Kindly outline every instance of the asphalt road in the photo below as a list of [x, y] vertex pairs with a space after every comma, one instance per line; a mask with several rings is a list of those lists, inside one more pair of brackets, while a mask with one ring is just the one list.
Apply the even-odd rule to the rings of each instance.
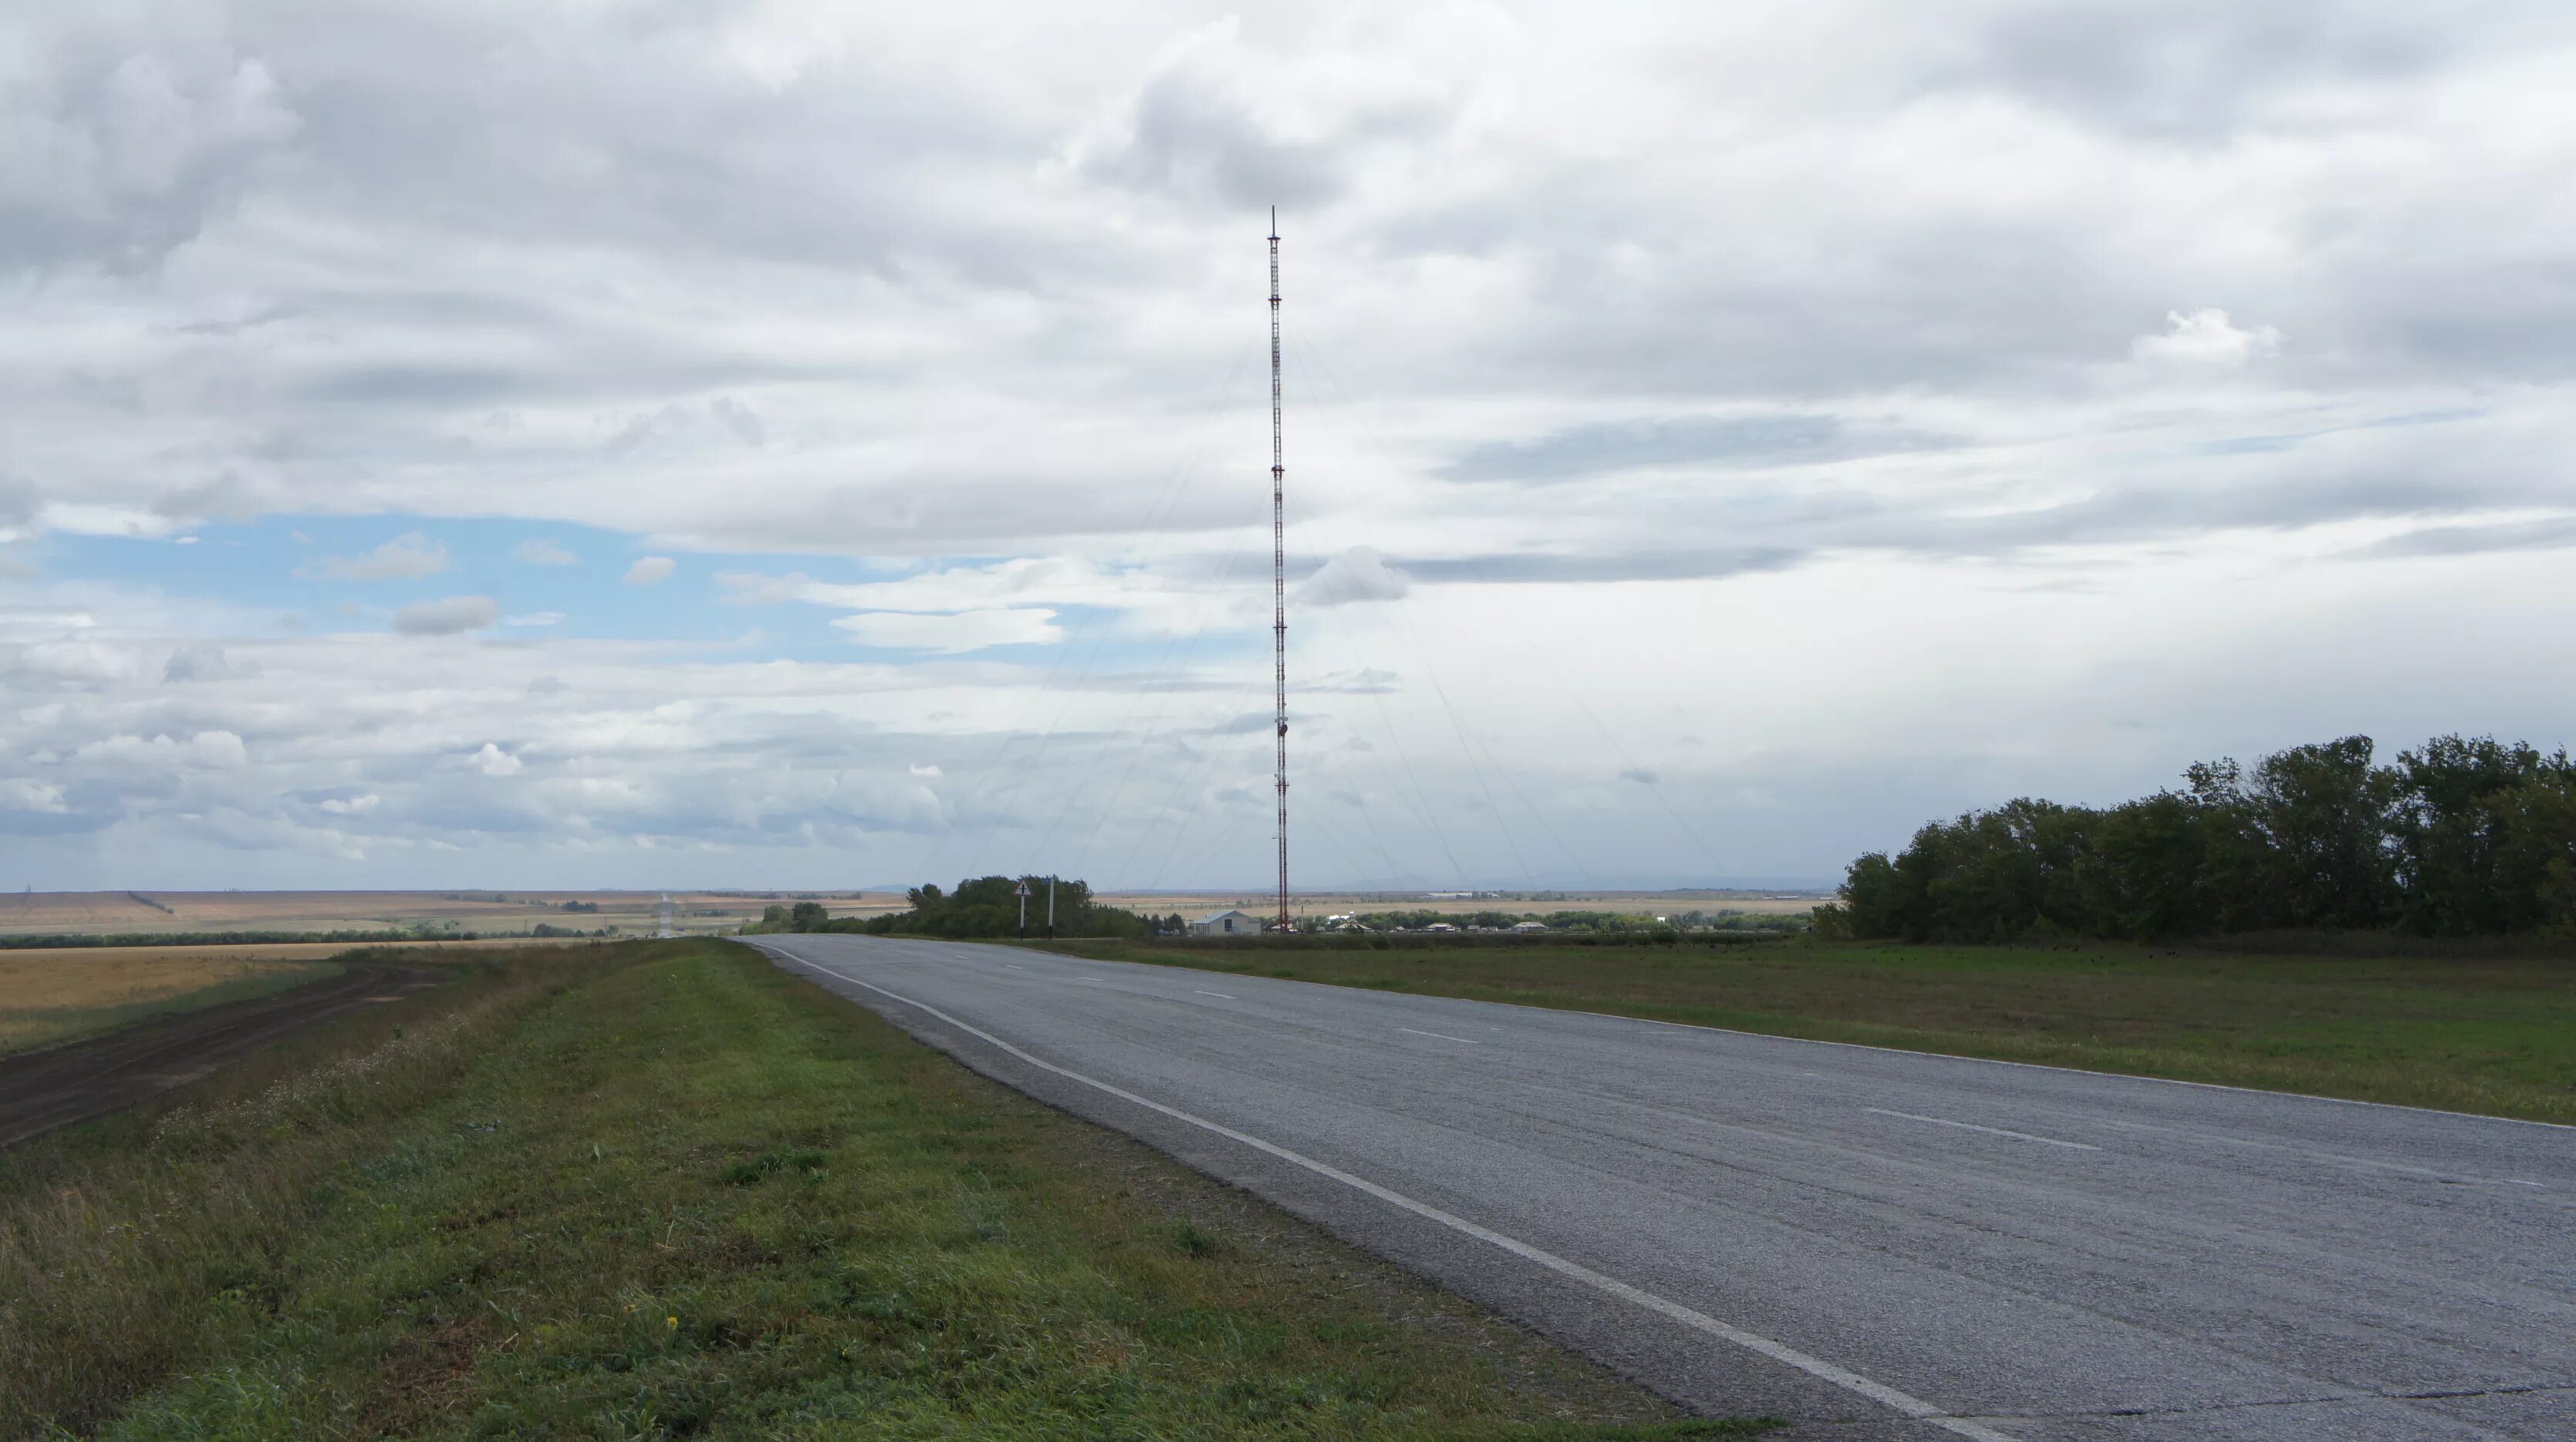
[[0, 1058], [0, 1150], [66, 1125], [119, 1110], [210, 1073], [216, 1067], [334, 1018], [436, 984], [437, 973], [417, 967], [362, 962], [286, 991], [147, 1021], [111, 1033]]
[[2576, 1129], [1749, 1035], [1630, 1020], [948, 944], [839, 936], [759, 937], [772, 954], [987, 1073], [1235, 1182], [1711, 1412], [1787, 1415], [1797, 1437], [1897, 1439], [2576, 1439]]

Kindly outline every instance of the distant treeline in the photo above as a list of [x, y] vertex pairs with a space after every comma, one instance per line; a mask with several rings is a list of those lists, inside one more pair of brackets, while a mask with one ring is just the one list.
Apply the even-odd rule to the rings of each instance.
[[[953, 893], [931, 884], [907, 890], [908, 909], [864, 918], [830, 918], [824, 906], [812, 901], [766, 907], [761, 921], [745, 927], [745, 933], [818, 932], [970, 938], [1016, 936], [1021, 930], [1022, 903], [1016, 889], [1027, 885], [1027, 931], [1034, 937], [1047, 933], [1049, 878], [989, 876], [960, 882]], [[1087, 884], [1077, 879], [1054, 882], [1054, 930], [1059, 937], [1140, 938], [1153, 933], [1154, 924], [1130, 911], [1093, 903]]]
[[2376, 766], [2372, 738], [2355, 736], [2266, 755], [2248, 772], [2231, 759], [2188, 767], [2184, 786], [2103, 810], [2028, 799], [1923, 827], [1896, 857], [1873, 852], [1851, 863], [1839, 902], [1816, 911], [1819, 932], [1858, 938], [1986, 942], [2055, 936], [2147, 940], [2286, 929], [2387, 930], [2420, 936], [2490, 936], [2576, 928], [2576, 768], [2565, 754], [2487, 738], [2439, 737]]

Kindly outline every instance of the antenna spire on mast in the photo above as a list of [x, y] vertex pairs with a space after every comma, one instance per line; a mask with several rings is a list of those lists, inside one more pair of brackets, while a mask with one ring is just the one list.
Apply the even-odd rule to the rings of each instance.
[[1274, 527], [1274, 669], [1276, 708], [1276, 778], [1277, 912], [1273, 926], [1283, 934], [1292, 928], [1289, 903], [1287, 734], [1288, 730], [1285, 660], [1286, 624], [1284, 606], [1284, 454], [1282, 445], [1279, 241], [1275, 204], [1269, 241], [1270, 289], [1270, 326]]

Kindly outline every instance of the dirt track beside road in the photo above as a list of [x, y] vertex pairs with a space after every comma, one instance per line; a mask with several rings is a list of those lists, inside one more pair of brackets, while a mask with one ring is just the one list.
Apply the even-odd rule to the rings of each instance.
[[135, 1105], [279, 1040], [349, 1013], [436, 985], [438, 973], [421, 967], [359, 962], [340, 973], [285, 992], [180, 1014], [100, 1036], [0, 1058], [0, 1150], [57, 1128]]

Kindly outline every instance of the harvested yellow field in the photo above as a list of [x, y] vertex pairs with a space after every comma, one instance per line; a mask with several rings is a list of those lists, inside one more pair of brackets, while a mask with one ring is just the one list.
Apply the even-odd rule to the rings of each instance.
[[160, 1011], [180, 1009], [281, 989], [328, 969], [320, 957], [301, 959], [224, 954], [224, 949], [120, 948], [0, 953], [0, 1054], [109, 1028]]
[[[0, 1017], [33, 1010], [86, 1009], [148, 1002], [242, 980], [313, 971], [313, 960], [227, 955], [220, 949], [192, 951], [154, 948], [99, 948], [0, 953]], [[323, 955], [344, 948], [314, 948]]]
[[[0, 951], [0, 1054], [114, 1027], [149, 1014], [186, 1009], [281, 990], [328, 970], [326, 961], [354, 949], [343, 942], [217, 946], [52, 948]], [[438, 952], [547, 944], [522, 940], [416, 944], [417, 951]]]
[[[464, 932], [525, 934], [539, 924], [589, 931], [607, 928], [624, 937], [654, 934], [660, 921], [661, 892], [467, 890], [436, 892], [377, 891], [0, 893], [0, 935], [135, 935], [237, 931], [308, 933], [451, 926]], [[672, 891], [675, 929], [688, 934], [722, 933], [759, 918], [766, 906], [818, 899], [837, 917], [904, 908], [900, 893], [737, 893]]]

